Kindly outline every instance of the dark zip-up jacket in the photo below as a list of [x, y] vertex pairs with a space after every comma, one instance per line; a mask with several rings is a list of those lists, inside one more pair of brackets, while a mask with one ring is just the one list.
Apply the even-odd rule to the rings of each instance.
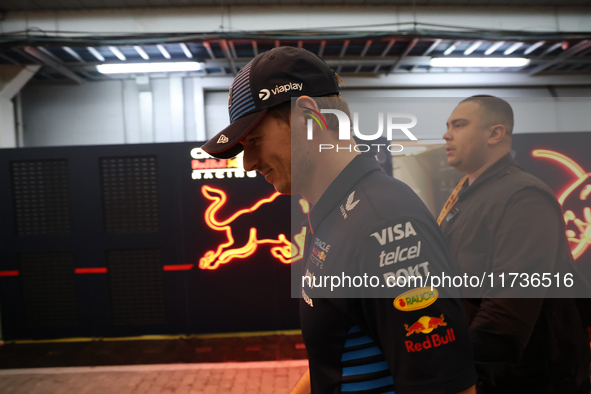
[[[468, 319], [479, 380], [479, 391], [489, 393], [576, 393], [589, 392], [589, 342], [575, 297], [582, 297], [587, 289], [576, 271], [565, 232], [562, 210], [552, 191], [540, 180], [522, 170], [508, 153], [478, 177], [473, 184], [462, 189], [458, 201], [441, 225], [459, 272], [477, 275], [493, 274], [494, 283], [492, 287], [463, 289], [464, 305]], [[522, 278], [529, 277], [535, 272], [552, 280], [552, 285], [548, 287], [522, 282]], [[568, 289], [563, 285], [566, 273], [572, 273], [576, 285]], [[528, 274], [518, 278], [517, 285], [509, 286], [513, 278], [509, 273]], [[504, 284], [499, 276], [504, 273]], [[562, 287], [556, 288], [558, 280]]]

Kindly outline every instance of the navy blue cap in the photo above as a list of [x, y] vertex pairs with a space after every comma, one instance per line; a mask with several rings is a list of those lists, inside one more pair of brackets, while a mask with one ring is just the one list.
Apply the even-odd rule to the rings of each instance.
[[314, 54], [302, 48], [292, 47], [278, 47], [260, 54], [239, 71], [233, 82], [229, 92], [228, 107], [231, 124], [201, 147], [204, 151], [215, 157], [222, 158], [230, 158], [236, 156], [243, 150], [243, 146], [239, 143], [242, 138], [257, 125], [271, 107], [290, 101], [292, 97], [307, 96], [316, 97], [339, 93], [338, 81], [334, 72], [324, 61]]

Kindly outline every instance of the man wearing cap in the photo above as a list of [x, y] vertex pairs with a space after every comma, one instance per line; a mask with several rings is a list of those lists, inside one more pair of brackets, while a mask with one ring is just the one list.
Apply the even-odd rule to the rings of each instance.
[[[301, 295], [300, 316], [303, 336], [309, 356], [309, 372], [304, 375], [292, 393], [319, 394], [353, 392], [361, 394], [395, 393], [473, 393], [476, 380], [465, 317], [460, 302], [428, 287], [399, 289], [409, 276], [424, 278], [433, 273], [450, 272], [451, 266], [445, 242], [430, 212], [408, 186], [384, 174], [373, 155], [360, 155], [358, 149], [319, 151], [320, 144], [338, 145], [338, 116], [323, 115], [322, 109], [337, 110], [349, 115], [348, 105], [339, 95], [338, 77], [328, 65], [315, 55], [301, 48], [280, 47], [259, 55], [241, 70], [232, 84], [229, 103], [231, 124], [203, 146], [203, 150], [216, 157], [229, 158], [244, 150], [244, 168], [248, 171], [257, 170], [282, 194], [299, 194], [313, 205], [307, 221], [302, 283], [297, 289]], [[341, 275], [345, 277], [370, 278], [371, 283], [333, 291], [318, 285], [318, 278]], [[399, 287], [389, 287], [396, 279]]]

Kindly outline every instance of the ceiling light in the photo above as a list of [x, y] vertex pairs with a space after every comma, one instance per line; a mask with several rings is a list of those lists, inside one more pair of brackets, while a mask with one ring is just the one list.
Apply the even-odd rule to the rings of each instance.
[[157, 47], [157, 48], [166, 59], [170, 59], [171, 57], [171, 56], [164, 46], [160, 44], [159, 44], [155, 46]]
[[126, 57], [124, 55], [118, 48], [113, 46], [109, 46], [108, 48], [118, 59], [122, 61], [126, 61]]
[[193, 58], [193, 56], [191, 52], [185, 43], [181, 43], [179, 44], [184, 53], [186, 57], [191, 58]]
[[87, 47], [88, 51], [96, 58], [100, 61], [105, 61], [105, 59], [102, 55], [96, 48], [92, 47]]
[[524, 44], [521, 42], [517, 42], [513, 44], [502, 53], [505, 55], [509, 55], [514, 52], [522, 46]]
[[534, 51], [540, 47], [545, 44], [545, 41], [539, 41], [537, 42], [524, 51], [524, 55], [528, 55], [530, 53]]
[[500, 41], [491, 45], [484, 53], [487, 56], [491, 54], [499, 48], [504, 44], [504, 41]]
[[476, 41], [468, 48], [464, 51], [464, 55], [469, 55], [477, 49], [483, 42], [484, 41]]
[[162, 72], [172, 72], [195, 71], [201, 70], [202, 64], [198, 62], [161, 62], [159, 63], [136, 63], [114, 64], [107, 64], [97, 65], [97, 70], [101, 73], [106, 74], [129, 73], [139, 73]]
[[150, 59], [148, 55], [141, 46], [135, 46], [133, 47], [136, 51], [144, 60], [148, 60]]
[[77, 52], [76, 52], [71, 48], [67, 46], [62, 46], [62, 49], [65, 51], [81, 63], [85, 63], [85, 62]]
[[456, 42], [446, 49], [443, 54], [446, 56], [452, 53], [456, 48], [459, 42]]
[[522, 67], [528, 65], [531, 59], [521, 58], [468, 58], [454, 57], [452, 58], [432, 58], [429, 64], [433, 67]]

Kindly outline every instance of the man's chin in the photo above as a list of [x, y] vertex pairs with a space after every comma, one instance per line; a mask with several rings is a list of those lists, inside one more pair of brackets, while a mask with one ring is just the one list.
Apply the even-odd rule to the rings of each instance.
[[291, 195], [291, 185], [287, 184], [288, 185], [279, 183], [273, 185], [276, 191], [282, 194]]

